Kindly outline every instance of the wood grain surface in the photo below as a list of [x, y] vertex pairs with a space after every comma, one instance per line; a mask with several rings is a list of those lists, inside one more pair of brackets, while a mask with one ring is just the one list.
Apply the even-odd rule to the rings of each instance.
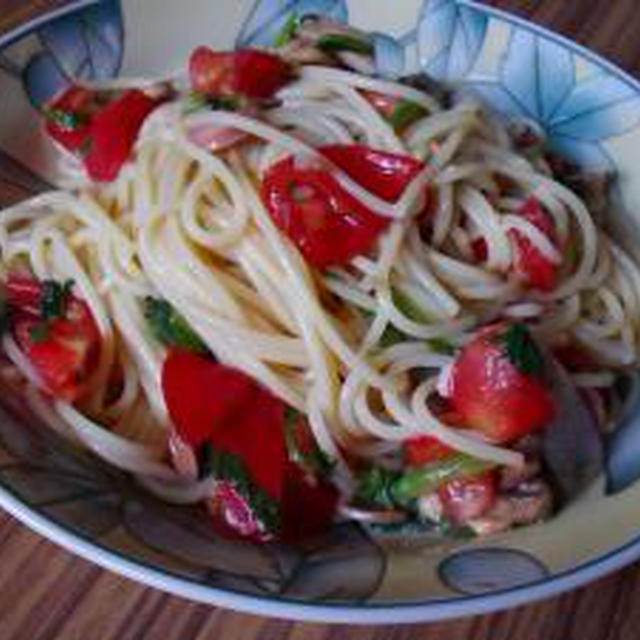
[[[633, 566], [581, 589], [544, 602], [502, 613], [435, 624], [404, 626], [352, 627], [294, 623], [239, 614], [189, 602], [140, 585], [100, 569], [71, 555], [29, 531], [10, 517], [0, 514], [0, 640], [396, 640], [635, 640], [640, 637], [640, 565]], [[491, 4], [514, 11], [566, 34], [600, 52], [636, 75], [640, 75], [640, 3], [636, 0], [493, 0]], [[7, 6], [27, 5], [31, 3], [0, 0], [0, 16]]]

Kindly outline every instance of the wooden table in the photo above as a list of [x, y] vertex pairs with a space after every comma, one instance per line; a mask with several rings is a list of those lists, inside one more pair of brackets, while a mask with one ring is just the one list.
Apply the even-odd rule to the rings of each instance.
[[[640, 564], [578, 590], [545, 602], [497, 614], [442, 623], [399, 627], [352, 627], [294, 623], [239, 614], [189, 602], [137, 584], [98, 568], [69, 554], [29, 531], [8, 516], [0, 514], [0, 640], [340, 640], [344, 638], [355, 640], [629, 640], [640, 637]], [[637, 0], [494, 0], [492, 4], [515, 11], [567, 34], [609, 57], [628, 70], [640, 75], [640, 12]], [[7, 0], [0, 0], [3, 12]]]

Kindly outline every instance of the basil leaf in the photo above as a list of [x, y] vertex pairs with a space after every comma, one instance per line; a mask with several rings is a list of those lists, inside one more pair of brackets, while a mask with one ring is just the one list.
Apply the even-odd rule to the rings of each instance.
[[168, 301], [148, 296], [144, 302], [144, 314], [154, 336], [161, 343], [169, 347], [178, 347], [200, 353], [208, 353], [208, 347], [193, 330], [183, 316], [177, 312]]
[[300, 22], [298, 14], [294, 11], [289, 14], [289, 15], [281, 30], [274, 39], [273, 45], [277, 48], [285, 46], [296, 37]]
[[40, 310], [42, 319], [45, 321], [64, 317], [66, 310], [66, 306], [72, 290], [73, 284], [73, 280], [68, 280], [61, 284], [54, 280], [44, 280], [42, 283], [42, 291], [40, 301]]
[[394, 130], [401, 131], [414, 122], [427, 115], [427, 111], [425, 108], [418, 104], [409, 100], [400, 100], [396, 105], [392, 113], [388, 118], [389, 123], [393, 126]]
[[319, 38], [316, 42], [316, 46], [323, 51], [330, 53], [338, 53], [343, 51], [347, 51], [367, 55], [372, 55], [374, 51], [373, 45], [365, 39], [350, 35], [349, 34], [327, 34]]

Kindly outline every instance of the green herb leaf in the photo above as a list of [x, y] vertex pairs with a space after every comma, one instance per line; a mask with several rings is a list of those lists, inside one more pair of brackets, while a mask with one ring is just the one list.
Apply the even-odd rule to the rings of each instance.
[[372, 467], [360, 474], [354, 495], [354, 502], [369, 506], [374, 506], [384, 508], [393, 508], [397, 505], [393, 495], [393, 486], [398, 480], [400, 476], [398, 472], [385, 469], [381, 467]]
[[144, 302], [144, 315], [156, 339], [163, 344], [169, 347], [178, 347], [200, 353], [208, 353], [208, 347], [193, 330], [183, 316], [177, 312], [168, 301], [148, 296]]
[[286, 45], [295, 38], [300, 22], [297, 12], [293, 11], [289, 15], [281, 30], [274, 39], [273, 45], [278, 48]]
[[334, 33], [336, 34], [327, 34], [319, 38], [316, 43], [316, 46], [323, 51], [330, 53], [338, 53], [344, 51], [348, 51], [371, 56], [374, 52], [374, 48], [371, 42], [359, 37], [351, 35]]
[[440, 337], [425, 340], [433, 352], [444, 355], [454, 355], [456, 351], [456, 346], [445, 338]]
[[418, 323], [429, 324], [434, 320], [431, 314], [430, 314], [405, 292], [397, 286], [392, 289], [392, 298], [393, 302], [400, 311], [411, 320]]
[[389, 123], [393, 126], [394, 130], [399, 132], [402, 131], [411, 124], [416, 121], [427, 115], [427, 110], [422, 106], [412, 101], [403, 99], [396, 104], [394, 110], [388, 118]]
[[71, 294], [73, 286], [73, 280], [68, 280], [61, 284], [54, 280], [44, 280], [42, 284], [42, 291], [40, 301], [40, 308], [41, 316], [44, 321], [61, 318], [65, 316], [67, 303]]
[[493, 464], [464, 454], [454, 454], [444, 459], [416, 468], [412, 468], [402, 472], [392, 471], [378, 467], [370, 468], [360, 475], [354, 496], [356, 502], [367, 505], [385, 508], [394, 508], [412, 509], [414, 501], [421, 495], [435, 490], [441, 485], [458, 477], [475, 475], [493, 467]]
[[65, 130], [72, 131], [76, 129], [87, 122], [87, 117], [83, 114], [58, 108], [48, 107], [44, 107], [42, 112], [44, 116]]
[[538, 375], [542, 373], [544, 365], [544, 360], [542, 354], [525, 324], [515, 323], [508, 328], [502, 339], [506, 348], [507, 355], [512, 364], [522, 372], [529, 375]]
[[31, 341], [35, 343], [40, 343], [44, 342], [49, 338], [50, 332], [50, 328], [48, 322], [42, 322], [35, 325], [31, 328], [29, 332]]
[[242, 106], [241, 98], [237, 96], [210, 96], [204, 93], [193, 91], [188, 96], [182, 109], [183, 115], [189, 115], [204, 110], [213, 110], [236, 111]]
[[443, 459], [414, 469], [407, 470], [394, 484], [392, 488], [392, 493], [394, 500], [401, 504], [437, 489], [441, 485], [455, 478], [474, 475], [493, 467], [492, 463], [464, 454], [454, 454]]

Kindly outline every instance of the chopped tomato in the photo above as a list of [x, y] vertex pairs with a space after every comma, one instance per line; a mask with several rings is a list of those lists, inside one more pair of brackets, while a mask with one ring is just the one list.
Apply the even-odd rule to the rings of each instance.
[[158, 101], [149, 97], [141, 91], [137, 90], [125, 91], [122, 96], [107, 106], [94, 117], [91, 124], [90, 146], [84, 158], [86, 168], [91, 178], [100, 181], [111, 181], [116, 178], [123, 164], [127, 161], [135, 143], [140, 129], [145, 119], [157, 105]]
[[476, 475], [454, 479], [441, 486], [438, 490], [438, 495], [442, 503], [444, 515], [457, 524], [462, 525], [475, 518], [482, 516], [493, 505], [497, 494], [495, 473], [492, 469]]
[[163, 365], [162, 374], [162, 388], [168, 411], [179, 437], [187, 444], [196, 449], [209, 440], [213, 431], [235, 420], [237, 413], [245, 406], [253, 401], [256, 389], [256, 383], [240, 371], [230, 368], [187, 350], [172, 349], [168, 353]]
[[422, 435], [410, 439], [404, 442], [404, 453], [405, 463], [409, 466], [415, 467], [424, 465], [441, 460], [455, 453], [455, 450], [443, 443], [435, 437], [430, 435]]
[[288, 157], [273, 165], [267, 172], [262, 183], [261, 197], [274, 222], [295, 244], [310, 264], [321, 268], [328, 266], [348, 263], [351, 259], [372, 249], [379, 236], [388, 226], [388, 221], [372, 212], [342, 188], [330, 173], [319, 168], [297, 168], [293, 157]]
[[32, 277], [15, 275], [11, 274], [6, 284], [6, 289], [7, 301], [11, 309], [19, 310], [20, 314], [25, 314], [31, 316], [36, 319], [40, 319], [41, 313], [42, 283]]
[[419, 160], [410, 156], [376, 150], [365, 145], [357, 144], [349, 145], [329, 145], [321, 147], [320, 151], [354, 180], [379, 197], [390, 202], [396, 202], [400, 197], [410, 182], [424, 169], [425, 165]]
[[205, 46], [200, 46], [193, 51], [189, 63], [189, 73], [193, 90], [214, 96], [235, 96], [240, 95], [249, 98], [263, 99], [271, 97], [275, 92], [289, 82], [292, 76], [291, 67], [277, 55], [255, 49], [242, 49], [231, 52], [217, 52]]
[[123, 164], [127, 161], [145, 119], [164, 98], [162, 92], [152, 96], [140, 90], [133, 89], [122, 92], [104, 91], [91, 91], [81, 87], [75, 86], [68, 89], [43, 110], [47, 119], [46, 129], [50, 136], [71, 151], [79, 153], [91, 178], [98, 181], [110, 181], [116, 178]]
[[333, 520], [339, 496], [337, 489], [325, 480], [312, 476], [296, 464], [288, 464], [287, 479], [284, 490], [282, 509], [282, 540], [292, 542], [306, 538], [327, 530]]
[[9, 304], [11, 329], [17, 344], [37, 373], [46, 389], [53, 395], [71, 402], [79, 398], [85, 390], [83, 384], [96, 362], [99, 348], [99, 333], [91, 312], [85, 302], [71, 295], [66, 300], [63, 311], [59, 317], [43, 319], [41, 311], [41, 300], [43, 293], [43, 284], [34, 279], [22, 277], [10, 277], [7, 283], [7, 299]]
[[498, 324], [483, 329], [465, 346], [452, 367], [450, 403], [468, 428], [479, 431], [493, 441], [501, 443], [509, 443], [527, 434], [544, 428], [553, 416], [554, 410], [552, 395], [543, 378], [543, 358], [525, 326], [520, 324]]
[[[297, 534], [309, 534], [329, 525], [335, 507], [334, 490], [288, 458], [285, 434], [285, 404], [242, 372], [192, 352], [170, 350], [163, 366], [162, 385], [167, 408], [179, 438], [195, 449], [206, 445], [227, 458], [227, 470], [233, 477], [223, 477], [213, 498], [208, 505], [219, 533], [262, 540], [278, 537], [290, 539]], [[302, 527], [294, 521], [309, 509], [308, 522]], [[259, 514], [269, 512], [269, 519], [261, 520]], [[272, 522], [274, 513], [280, 524]]]
[[72, 86], [55, 99], [44, 110], [46, 118], [46, 130], [49, 135], [70, 151], [76, 151], [81, 147], [90, 133], [89, 114], [93, 107], [94, 99], [94, 92], [79, 86]]
[[387, 119], [391, 117], [400, 99], [397, 97], [373, 91], [363, 91], [362, 94], [371, 105], [382, 115]]
[[[555, 288], [558, 277], [558, 265], [552, 262], [533, 245], [531, 240], [515, 229], [509, 233], [514, 243], [516, 251], [515, 270], [530, 286], [545, 291], [549, 291]], [[555, 239], [555, 227], [552, 219], [543, 208], [538, 199], [532, 195], [517, 213], [541, 231], [554, 243]]]
[[576, 344], [568, 344], [566, 345], [557, 347], [553, 349], [554, 356], [566, 367], [572, 370], [588, 368], [594, 366], [594, 360], [585, 349]]
[[248, 501], [238, 490], [232, 481], [218, 482], [214, 496], [206, 503], [212, 518], [212, 523], [215, 530], [224, 537], [230, 539], [244, 538], [260, 542], [268, 541], [273, 537], [265, 528], [263, 523], [257, 518], [255, 513]]

